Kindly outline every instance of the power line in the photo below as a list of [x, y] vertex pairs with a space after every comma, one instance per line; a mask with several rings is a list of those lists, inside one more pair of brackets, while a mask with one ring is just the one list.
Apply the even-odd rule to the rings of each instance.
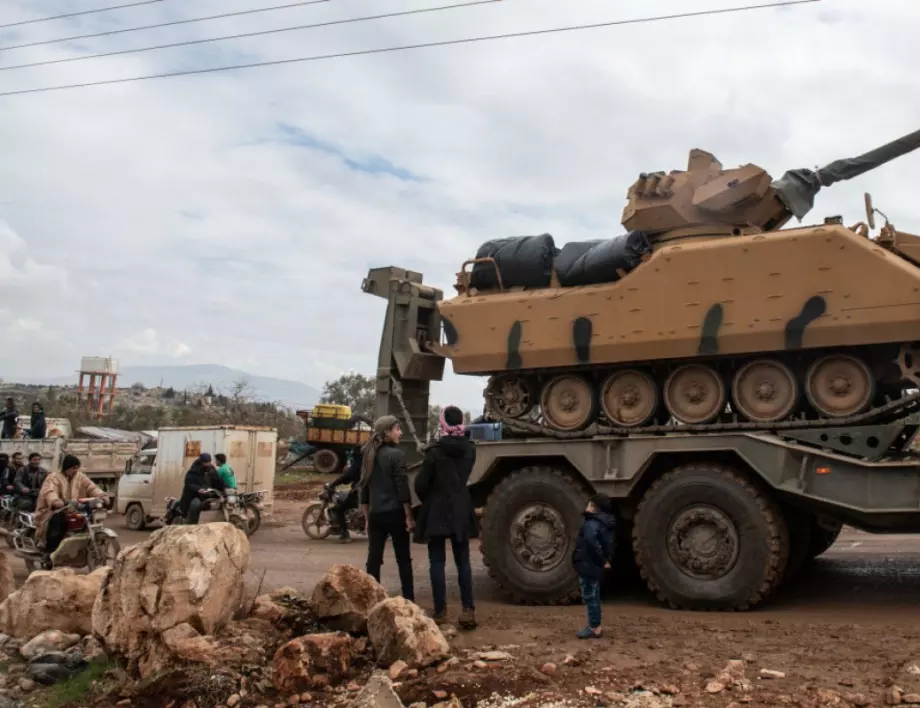
[[201, 69], [179, 71], [140, 76], [47, 87], [0, 92], [0, 97], [125, 83], [155, 79], [204, 74], [259, 67], [290, 64], [367, 55], [381, 54], [409, 50], [476, 43], [481, 42], [618, 26], [732, 13], [813, 3], [822, 0], [784, 0], [778, 2], [719, 9], [690, 12], [553, 28], [423, 43], [382, 48], [249, 63]]
[[0, 25], [0, 29], [42, 22], [69, 18], [86, 15], [100, 13], [109, 11], [162, 2], [162, 0], [139, 0], [141, 1], [91, 10], [87, 10], [64, 14], [11, 23]]
[[130, 28], [115, 29], [101, 32], [25, 43], [0, 47], [0, 51], [24, 48], [73, 41], [88, 39], [125, 33], [200, 22], [280, 10], [329, 2], [333, 0], [300, 0], [298, 1], [282, 5], [224, 13], [205, 17], [184, 19]]
[[455, 4], [375, 15], [329, 21], [304, 25], [288, 27], [210, 38], [193, 40], [101, 53], [7, 66], [0, 66], [0, 71], [28, 68], [91, 59], [200, 44], [219, 41], [253, 37], [285, 32], [361, 22], [448, 10], [496, 3], [504, 0], [472, 0]]

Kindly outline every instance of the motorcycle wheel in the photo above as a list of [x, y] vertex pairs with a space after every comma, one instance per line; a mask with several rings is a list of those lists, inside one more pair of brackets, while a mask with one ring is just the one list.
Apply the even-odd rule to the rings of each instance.
[[100, 564], [92, 552], [87, 554], [87, 567], [90, 573], [100, 567], [113, 566], [116, 559], [121, 550], [120, 543], [115, 539], [106, 537], [105, 541], [100, 544], [101, 560]]
[[251, 534], [249, 520], [243, 515], [234, 513], [234, 514], [229, 515], [228, 520], [229, 523], [244, 533], [248, 536]]
[[257, 531], [261, 524], [261, 512], [255, 505], [251, 504], [245, 505], [243, 510], [249, 524], [249, 528], [248, 535], [252, 535]]
[[315, 503], [307, 507], [302, 517], [302, 527], [305, 533], [311, 538], [317, 540], [325, 539], [331, 533], [331, 526], [325, 516], [322, 503]]

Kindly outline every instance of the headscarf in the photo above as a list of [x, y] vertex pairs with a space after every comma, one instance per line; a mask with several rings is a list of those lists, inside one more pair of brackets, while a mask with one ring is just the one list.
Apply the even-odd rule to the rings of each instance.
[[463, 414], [461, 410], [454, 406], [448, 406], [440, 412], [440, 432], [441, 436], [448, 436], [459, 437], [464, 435], [466, 429], [463, 420]]
[[386, 415], [377, 419], [374, 426], [374, 433], [372, 437], [365, 446], [361, 449], [362, 459], [362, 466], [361, 475], [358, 486], [362, 489], [366, 487], [369, 482], [373, 472], [376, 455], [378, 450], [384, 443], [389, 432], [399, 421], [395, 416], [390, 415]]

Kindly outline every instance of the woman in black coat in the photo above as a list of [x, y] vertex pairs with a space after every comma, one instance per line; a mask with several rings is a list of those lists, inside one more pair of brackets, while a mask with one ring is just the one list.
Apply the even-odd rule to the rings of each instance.
[[417, 523], [417, 540], [427, 541], [434, 608], [434, 619], [438, 622], [446, 621], [446, 544], [449, 539], [457, 570], [462, 603], [459, 625], [466, 630], [476, 627], [469, 540], [475, 534], [476, 518], [467, 484], [475, 459], [475, 446], [465, 434], [462, 410], [451, 405], [441, 413], [439, 441], [428, 449], [421, 469], [415, 480], [415, 491], [422, 504]]

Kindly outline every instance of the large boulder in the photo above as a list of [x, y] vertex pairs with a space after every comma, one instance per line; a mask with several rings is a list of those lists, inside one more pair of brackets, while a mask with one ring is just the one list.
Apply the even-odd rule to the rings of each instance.
[[385, 672], [377, 672], [370, 677], [351, 704], [351, 708], [404, 708], [404, 704], [394, 690], [392, 682]]
[[293, 694], [327, 687], [341, 682], [348, 674], [355, 652], [354, 642], [348, 634], [343, 632], [303, 635], [279, 647], [275, 655], [272, 665], [272, 676], [276, 687], [282, 694]]
[[10, 556], [0, 551], [0, 602], [4, 601], [15, 589], [15, 585], [12, 568], [10, 562]]
[[103, 641], [109, 654], [123, 657], [143, 678], [155, 673], [176, 659], [163, 638], [164, 633], [185, 623], [199, 634], [213, 635], [226, 625], [239, 607], [244, 593], [244, 576], [250, 560], [249, 542], [244, 533], [227, 523], [212, 523], [195, 526], [170, 526], [156, 531], [145, 541], [122, 552], [117, 559], [110, 577], [103, 586], [93, 609], [92, 632]]
[[353, 633], [362, 633], [366, 631], [368, 614], [372, 607], [387, 598], [386, 590], [373, 578], [356, 567], [348, 565], [333, 565], [314, 589], [310, 604], [317, 617], [332, 628]]
[[231, 622], [215, 635], [202, 635], [187, 623], [180, 624], [161, 634], [163, 641], [174, 657], [183, 661], [203, 664], [213, 668], [236, 668], [247, 666], [266, 664], [270, 658], [265, 651], [278, 644], [278, 634], [268, 622], [252, 618], [239, 622]]
[[411, 667], [422, 668], [435, 664], [450, 655], [450, 647], [446, 639], [434, 621], [430, 618], [415, 604], [400, 597], [394, 597], [381, 602], [372, 608], [368, 617], [368, 630], [369, 638], [381, 665], [389, 665], [397, 661], [402, 660]]
[[90, 574], [78, 574], [72, 569], [65, 568], [49, 571], [36, 571], [29, 575], [22, 587], [10, 594], [0, 605], [0, 632], [21, 639], [30, 639], [47, 630], [59, 630], [66, 633], [85, 635], [92, 632], [92, 610], [104, 581], [110, 573], [111, 568], [101, 568]]
[[23, 645], [20, 649], [21, 656], [27, 660], [31, 660], [40, 655], [52, 652], [62, 652], [80, 643], [81, 637], [77, 634], [69, 634], [56, 630], [46, 630]]

